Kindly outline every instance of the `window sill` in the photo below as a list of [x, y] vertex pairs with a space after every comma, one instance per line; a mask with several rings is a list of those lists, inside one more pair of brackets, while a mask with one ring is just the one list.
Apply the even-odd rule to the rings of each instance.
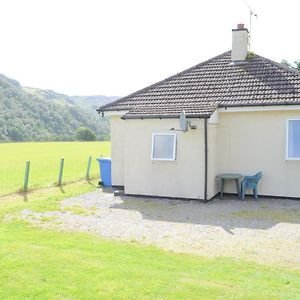
[[170, 162], [174, 161], [173, 162], [177, 160], [175, 159], [167, 159], [163, 158], [165, 159], [153, 158], [150, 160], [155, 161], [170, 161], [168, 162], [172, 161]]

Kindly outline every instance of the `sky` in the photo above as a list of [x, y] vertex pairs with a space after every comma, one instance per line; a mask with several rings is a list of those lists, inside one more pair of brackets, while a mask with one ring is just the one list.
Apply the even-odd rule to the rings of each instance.
[[[249, 10], [244, 0], [211, 0], [207, 1], [195, 0], [86, 0], [0, 0], [0, 73], [19, 81], [22, 85], [52, 90], [70, 95], [107, 95], [124, 96], [231, 49], [231, 30], [239, 23], [243, 23], [249, 28]], [[280, 62], [283, 58], [292, 62], [300, 58], [299, 17], [300, 0], [247, 0], [248, 4], [259, 17], [252, 17], [251, 51], [268, 58]]]

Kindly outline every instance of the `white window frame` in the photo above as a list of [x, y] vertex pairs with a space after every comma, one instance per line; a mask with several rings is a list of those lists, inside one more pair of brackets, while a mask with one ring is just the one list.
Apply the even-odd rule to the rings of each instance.
[[289, 157], [289, 122], [292, 121], [300, 121], [300, 118], [290, 118], [292, 119], [287, 119], [286, 122], [286, 160], [300, 160], [300, 156], [298, 157]]
[[[152, 133], [151, 150], [151, 160], [158, 161], [175, 161], [176, 159], [176, 151], [177, 135], [173, 133]], [[172, 158], [156, 158], [153, 156], [154, 152], [154, 140], [155, 136], [159, 136], [157, 135], [165, 135], [172, 136], [174, 137], [173, 148]]]

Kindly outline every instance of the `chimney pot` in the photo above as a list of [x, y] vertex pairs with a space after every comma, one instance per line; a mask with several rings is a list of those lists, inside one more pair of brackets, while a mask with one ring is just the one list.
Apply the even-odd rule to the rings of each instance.
[[242, 23], [238, 24], [237, 25], [237, 29], [242, 30], [240, 29], [244, 29], [244, 24]]

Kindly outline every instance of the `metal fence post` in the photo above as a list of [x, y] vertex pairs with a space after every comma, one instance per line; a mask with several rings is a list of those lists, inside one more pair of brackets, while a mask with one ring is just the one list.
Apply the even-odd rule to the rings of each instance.
[[64, 158], [60, 159], [60, 166], [59, 170], [58, 183], [59, 187], [62, 183], [63, 172], [64, 164]]
[[89, 156], [88, 161], [86, 175], [86, 179], [89, 180], [90, 178], [90, 171], [92, 159], [92, 156]]
[[30, 168], [30, 161], [26, 161], [25, 169], [24, 182], [24, 186], [23, 188], [24, 192], [27, 192], [28, 190], [29, 174]]

